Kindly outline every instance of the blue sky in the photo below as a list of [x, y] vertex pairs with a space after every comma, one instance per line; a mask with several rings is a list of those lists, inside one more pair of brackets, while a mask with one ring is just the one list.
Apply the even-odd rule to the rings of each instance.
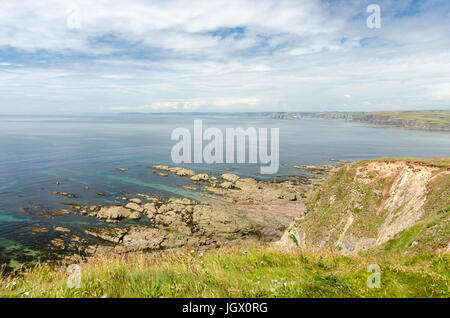
[[[196, 111], [321, 111], [328, 110], [351, 111], [355, 110], [368, 111], [391, 109], [450, 109], [450, 2], [445, 0], [417, 1], [338, 1], [292, 0], [150, 1], [45, 1], [25, 1], [1, 0], [0, 9], [0, 114], [25, 114]], [[376, 3], [381, 9], [381, 29], [367, 28], [367, 7]]]

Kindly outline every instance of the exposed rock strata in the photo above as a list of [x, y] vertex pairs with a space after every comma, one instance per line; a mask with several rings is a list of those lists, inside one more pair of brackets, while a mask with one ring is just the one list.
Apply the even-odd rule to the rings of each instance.
[[448, 159], [442, 159], [437, 165], [420, 162], [400, 160], [370, 161], [354, 163], [343, 167], [328, 179], [319, 190], [310, 197], [306, 214], [298, 217], [285, 233], [279, 244], [289, 249], [293, 247], [294, 242], [296, 246], [312, 249], [329, 249], [347, 254], [369, 249], [382, 248], [388, 251], [392, 249], [405, 252], [426, 251], [447, 251], [450, 243], [449, 233], [450, 225], [450, 171]]

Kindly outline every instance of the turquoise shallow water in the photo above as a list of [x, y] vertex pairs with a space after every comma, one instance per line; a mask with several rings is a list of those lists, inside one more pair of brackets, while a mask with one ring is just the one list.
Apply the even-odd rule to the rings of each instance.
[[[149, 167], [154, 164], [176, 165], [171, 162], [170, 151], [175, 142], [170, 140], [171, 131], [177, 127], [186, 127], [192, 131], [194, 119], [202, 119], [204, 127], [231, 128], [244, 127], [266, 128], [275, 127], [280, 128], [280, 163], [288, 166], [281, 166], [278, 175], [299, 174], [299, 170], [291, 167], [297, 164], [330, 164], [330, 158], [352, 161], [380, 157], [450, 157], [450, 133], [373, 128], [369, 126], [333, 120], [277, 120], [243, 116], [225, 115], [176, 115], [153, 114], [148, 115], [50, 116], [0, 116], [0, 263], [17, 263], [35, 258], [44, 245], [56, 234], [52, 232], [30, 234], [29, 227], [36, 225], [51, 228], [58, 225], [70, 227], [75, 234], [83, 235], [83, 227], [100, 223], [89, 218], [71, 214], [49, 218], [38, 215], [36, 207], [52, 209], [64, 208], [63, 203], [96, 204], [112, 204], [121, 202], [116, 200], [122, 191], [167, 196], [186, 196], [196, 199], [198, 195], [179, 186], [189, 183], [186, 179], [177, 176], [157, 177]], [[231, 167], [238, 175], [269, 179], [274, 177], [258, 175], [260, 165], [248, 164], [208, 165], [186, 165], [199, 172], [218, 174]], [[53, 190], [76, 194], [79, 198], [73, 199], [50, 195]], [[107, 196], [97, 197], [96, 192], [105, 192]], [[127, 168], [126, 172], [117, 171], [119, 167]], [[86, 185], [91, 189], [84, 191]]]

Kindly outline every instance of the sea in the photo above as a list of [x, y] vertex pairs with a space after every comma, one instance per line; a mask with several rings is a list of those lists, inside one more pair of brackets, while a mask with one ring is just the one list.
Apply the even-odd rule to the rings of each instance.
[[[293, 175], [308, 175], [306, 171], [295, 169], [293, 165], [335, 165], [337, 160], [353, 161], [383, 157], [414, 157], [425, 158], [450, 157], [450, 132], [421, 131], [374, 127], [370, 125], [337, 120], [307, 119], [294, 120], [272, 119], [246, 114], [208, 113], [178, 114], [128, 114], [74, 115], [0, 115], [0, 263], [12, 268], [17, 268], [46, 258], [49, 241], [59, 234], [53, 229], [58, 226], [69, 228], [73, 234], [88, 239], [82, 230], [86, 227], [106, 224], [96, 219], [72, 213], [55, 214], [48, 212], [57, 209], [67, 209], [67, 204], [102, 205], [124, 204], [118, 197], [140, 193], [166, 198], [172, 196], [199, 199], [198, 192], [181, 187], [190, 183], [188, 179], [171, 174], [167, 177], [157, 176], [151, 166], [156, 165], [181, 166], [216, 176], [229, 170], [242, 177], [252, 177], [263, 180], [288, 179]], [[203, 128], [213, 127], [225, 132], [227, 128], [279, 128], [279, 170], [275, 175], [260, 174], [260, 164], [240, 163], [208, 164], [177, 164], [172, 161], [171, 150], [177, 142], [170, 138], [175, 128], [186, 128], [194, 135], [194, 120], [202, 120]], [[76, 195], [76, 199], [50, 194], [53, 192], [64, 192]], [[45, 228], [47, 231], [36, 231], [35, 228]]]

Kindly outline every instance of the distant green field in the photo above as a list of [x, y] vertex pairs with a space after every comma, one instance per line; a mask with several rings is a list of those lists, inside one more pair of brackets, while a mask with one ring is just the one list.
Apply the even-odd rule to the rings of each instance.
[[434, 123], [450, 124], [450, 111], [438, 110], [440, 111], [405, 111], [399, 112], [387, 113], [390, 117], [394, 119], [405, 120], [410, 120], [433, 124]]
[[294, 119], [311, 118], [348, 120], [362, 122], [378, 125], [392, 126], [409, 129], [430, 130], [450, 131], [450, 110], [419, 110], [417, 111], [388, 111], [366, 112], [341, 112], [337, 111], [321, 112], [288, 112], [266, 113], [262, 114], [267, 118], [276, 119]]
[[383, 124], [404, 125], [405, 127], [432, 128], [450, 129], [450, 110], [431, 110], [429, 111], [389, 111], [365, 113], [354, 117], [353, 120], [368, 122], [378, 124]]

